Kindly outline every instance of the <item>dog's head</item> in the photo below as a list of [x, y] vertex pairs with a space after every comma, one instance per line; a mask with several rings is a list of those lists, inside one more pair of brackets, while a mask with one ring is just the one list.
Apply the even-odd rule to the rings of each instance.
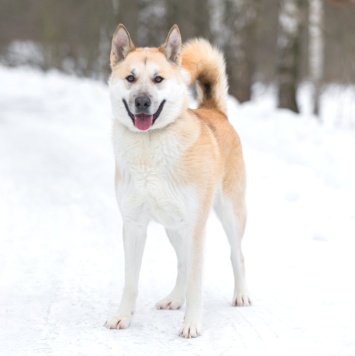
[[184, 82], [180, 66], [181, 60], [181, 36], [178, 28], [175, 24], [171, 29], [163, 45], [159, 48], [135, 48], [135, 47], [126, 28], [120, 23], [113, 36], [110, 59], [112, 72], [109, 82], [111, 100], [114, 116], [119, 121], [133, 131], [144, 131], [162, 128], [176, 120], [186, 103], [186, 94], [187, 88]]

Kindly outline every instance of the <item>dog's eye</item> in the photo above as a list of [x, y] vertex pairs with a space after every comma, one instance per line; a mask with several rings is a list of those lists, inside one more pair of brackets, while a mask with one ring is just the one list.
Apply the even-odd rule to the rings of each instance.
[[131, 83], [135, 82], [135, 77], [132, 75], [130, 75], [126, 77], [126, 80]]
[[154, 77], [153, 81], [156, 83], [160, 83], [165, 79], [160, 76], [155, 76], [157, 77]]

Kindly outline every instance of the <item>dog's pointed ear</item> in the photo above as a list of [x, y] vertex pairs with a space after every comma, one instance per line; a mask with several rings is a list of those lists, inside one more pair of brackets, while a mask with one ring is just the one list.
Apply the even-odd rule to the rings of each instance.
[[128, 31], [123, 24], [119, 24], [113, 36], [112, 40], [112, 44], [110, 57], [111, 67], [125, 59], [128, 54], [135, 49], [135, 47], [132, 41]]
[[164, 53], [168, 60], [176, 64], [180, 65], [181, 63], [181, 53], [182, 41], [180, 31], [177, 25], [175, 24], [170, 30], [163, 45], [160, 47], [160, 51]]

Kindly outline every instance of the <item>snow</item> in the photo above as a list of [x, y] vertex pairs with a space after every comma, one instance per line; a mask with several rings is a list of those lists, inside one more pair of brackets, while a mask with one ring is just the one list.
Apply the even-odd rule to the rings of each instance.
[[329, 94], [324, 114], [327, 124], [323, 126], [307, 114], [306, 87], [301, 95], [305, 114], [298, 116], [285, 110], [275, 110], [271, 93], [261, 91], [254, 102], [241, 105], [231, 98], [229, 102], [230, 119], [242, 138], [248, 172], [248, 196], [249, 218], [244, 244], [248, 280], [254, 306], [247, 308], [231, 307], [233, 284], [227, 241], [220, 225], [214, 215], [209, 219], [204, 279], [203, 336], [189, 341], [178, 337], [184, 311], [164, 311], [154, 309], [155, 303], [169, 292], [175, 282], [176, 265], [174, 253], [161, 227], [155, 224], [150, 225], [141, 276], [137, 310], [131, 328], [114, 332], [103, 327], [105, 320], [116, 312], [123, 284], [123, 256], [121, 236], [121, 221], [115, 201], [113, 183], [114, 167], [110, 136], [111, 114], [106, 85], [92, 80], [74, 78], [53, 72], [47, 74], [22, 68], [12, 69], [0, 67], [0, 220], [0, 355], [267, 355], [355, 355], [355, 291], [353, 279], [355, 261], [353, 257], [355, 230], [355, 130], [336, 126], [337, 98]]

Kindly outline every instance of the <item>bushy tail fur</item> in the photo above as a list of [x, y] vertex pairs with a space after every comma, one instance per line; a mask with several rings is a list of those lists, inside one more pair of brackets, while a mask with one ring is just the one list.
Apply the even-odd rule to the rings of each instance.
[[199, 108], [217, 109], [226, 115], [227, 105], [228, 85], [225, 67], [224, 57], [220, 51], [212, 46], [209, 42], [203, 39], [194, 39], [185, 44], [182, 51], [182, 67], [190, 74], [190, 84], [197, 83], [198, 102]]

